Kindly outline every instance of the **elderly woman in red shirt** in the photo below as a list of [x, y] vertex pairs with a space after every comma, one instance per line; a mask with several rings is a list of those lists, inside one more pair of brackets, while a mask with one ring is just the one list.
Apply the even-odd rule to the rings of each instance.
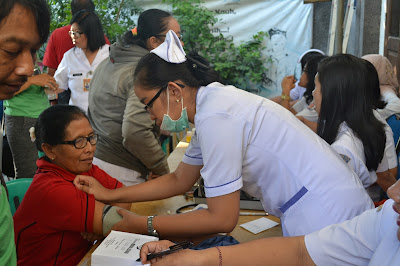
[[[93, 130], [84, 112], [76, 106], [58, 105], [49, 108], [43, 111], [36, 122], [34, 136], [38, 151], [45, 153], [37, 162], [38, 170], [31, 184], [14, 216], [15, 238], [18, 261], [18, 265], [62, 265], [76, 265], [88, 251], [93, 244], [91, 240], [100, 238], [107, 233], [103, 226], [103, 213], [110, 207], [94, 199], [93, 195], [89, 195], [75, 188], [73, 182], [76, 175], [83, 174], [94, 177], [104, 186], [110, 189], [122, 187], [123, 185], [96, 166], [92, 164], [93, 156], [96, 148], [97, 136]], [[114, 204], [120, 207], [130, 210], [130, 204]]]

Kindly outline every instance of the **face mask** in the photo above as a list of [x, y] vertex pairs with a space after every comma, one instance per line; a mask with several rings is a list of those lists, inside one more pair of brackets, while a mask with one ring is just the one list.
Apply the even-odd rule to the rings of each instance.
[[187, 128], [189, 128], [189, 123], [186, 108], [183, 108], [183, 96], [182, 99], [182, 110], [180, 118], [176, 120], [172, 120], [172, 119], [169, 115], [169, 91], [167, 87], [167, 99], [168, 105], [167, 114], [164, 114], [164, 116], [161, 124], [160, 129], [163, 130], [171, 132], [180, 132]]

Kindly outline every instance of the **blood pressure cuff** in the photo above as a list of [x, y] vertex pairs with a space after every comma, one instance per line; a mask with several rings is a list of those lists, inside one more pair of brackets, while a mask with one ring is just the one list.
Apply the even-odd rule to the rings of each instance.
[[111, 229], [114, 225], [115, 224], [122, 220], [122, 216], [116, 211], [119, 209], [123, 209], [115, 206], [105, 205], [103, 209], [103, 219], [102, 217], [103, 225], [103, 235], [105, 236], [109, 233]]

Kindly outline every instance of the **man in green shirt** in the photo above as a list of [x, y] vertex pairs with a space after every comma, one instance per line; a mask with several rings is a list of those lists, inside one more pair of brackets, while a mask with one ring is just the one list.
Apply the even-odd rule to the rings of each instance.
[[[0, 100], [9, 99], [23, 86], [29, 76], [32, 76], [34, 67], [34, 59], [36, 52], [47, 39], [49, 31], [50, 21], [50, 15], [46, 0], [0, 0]], [[16, 265], [16, 253], [14, 241], [14, 234], [12, 218], [4, 186], [0, 184], [0, 265]]]

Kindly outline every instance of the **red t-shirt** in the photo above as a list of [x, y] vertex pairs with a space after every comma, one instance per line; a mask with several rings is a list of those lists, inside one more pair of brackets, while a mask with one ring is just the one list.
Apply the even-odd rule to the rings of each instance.
[[[46, 49], [43, 60], [43, 65], [56, 69], [60, 63], [63, 57], [64, 53], [74, 47], [71, 39], [69, 33], [71, 26], [72, 25], [68, 25], [63, 27], [55, 29], [52, 33], [48, 41]], [[110, 44], [108, 39], [105, 35], [106, 44]]]
[[[38, 170], [31, 184], [14, 216], [15, 239], [17, 251], [18, 265], [76, 265], [84, 256], [93, 245], [82, 237], [79, 232], [93, 232], [93, 224], [95, 200], [93, 195], [89, 195], [75, 188], [73, 182], [75, 175], [42, 158], [37, 161]], [[81, 174], [92, 176], [98, 180], [105, 187], [111, 189], [122, 187], [122, 183], [111, 177], [97, 166], [93, 165], [90, 171]]]

